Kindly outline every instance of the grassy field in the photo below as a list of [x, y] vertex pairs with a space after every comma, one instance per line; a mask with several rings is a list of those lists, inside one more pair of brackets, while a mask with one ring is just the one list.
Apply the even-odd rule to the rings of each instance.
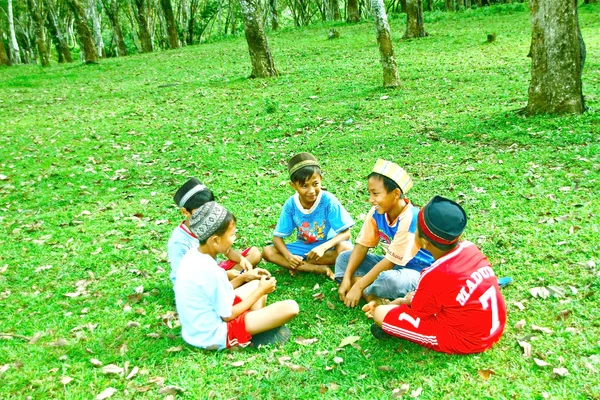
[[[319, 25], [271, 34], [269, 38], [280, 78], [248, 81], [250, 66], [244, 37], [177, 50], [102, 61], [99, 65], [22, 66], [0, 69], [0, 360], [0, 398], [92, 398], [109, 387], [117, 390], [112, 398], [164, 398], [172, 385], [184, 389], [184, 398], [338, 398], [387, 399], [400, 395], [431, 399], [543, 399], [600, 398], [600, 276], [600, 204], [597, 199], [600, 185], [600, 6], [580, 7], [580, 26], [588, 49], [584, 77], [584, 92], [589, 110], [585, 115], [525, 117], [516, 112], [526, 105], [530, 71], [530, 24], [526, 6], [518, 4], [449, 15], [436, 12], [426, 14], [427, 38], [403, 42], [404, 16], [390, 18], [402, 87], [384, 91], [373, 23]], [[378, 157], [402, 164], [416, 181], [409, 198], [421, 205], [436, 193], [461, 200], [471, 219], [464, 237], [480, 245], [499, 275], [513, 276], [515, 283], [503, 290], [510, 316], [503, 339], [489, 352], [472, 356], [450, 356], [430, 351], [402, 340], [378, 342], [369, 334], [369, 322], [358, 309], [347, 309], [339, 302], [335, 284], [315, 275], [291, 277], [282, 269], [266, 264], [280, 282], [271, 299], [295, 298], [302, 312], [290, 325], [292, 340], [282, 347], [213, 353], [190, 348], [180, 339], [166, 256], [167, 237], [182, 218], [172, 201], [172, 193], [190, 176], [199, 176], [238, 217], [239, 246], [267, 244], [283, 203], [290, 194], [284, 163], [297, 151], [312, 151], [322, 162], [325, 186], [340, 199], [358, 223], [368, 209], [365, 177]], [[125, 369], [122, 373], [106, 374], [90, 360]], [[549, 298], [533, 297], [531, 288], [550, 287]], [[327, 40], [327, 32], [332, 25], [342, 34], [339, 40]], [[344, 337], [361, 336], [355, 344], [338, 348]], [[525, 357], [518, 340], [532, 345], [532, 357]], [[485, 44], [487, 33], [496, 32], [497, 42]], [[553, 375], [553, 368], [567, 368], [567, 376]], [[309, 345], [300, 344], [302, 338], [319, 340]], [[324, 293], [324, 301], [313, 300], [314, 293]]]

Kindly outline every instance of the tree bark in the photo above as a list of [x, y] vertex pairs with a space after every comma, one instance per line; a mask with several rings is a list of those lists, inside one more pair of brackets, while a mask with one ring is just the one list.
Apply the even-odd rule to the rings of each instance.
[[407, 25], [406, 30], [403, 39], [424, 37], [428, 35], [424, 28], [423, 9], [422, 0], [407, 0]]
[[101, 28], [99, 16], [98, 16], [96, 0], [87, 0], [86, 7], [86, 15], [88, 19], [92, 21], [92, 31], [95, 45], [98, 56], [100, 58], [104, 56], [104, 45], [101, 32]]
[[119, 21], [119, 11], [120, 5], [118, 0], [102, 0], [102, 3], [112, 27], [113, 31], [113, 36], [116, 43], [116, 54], [121, 57], [127, 55], [127, 52], [121, 27], [120, 28]]
[[244, 28], [247, 41], [252, 64], [252, 69], [251, 78], [260, 78], [276, 76], [278, 75], [269, 47], [267, 38], [264, 31], [259, 5], [257, 0], [240, 0], [240, 5], [241, 11], [244, 21]]
[[38, 6], [35, 2], [35, 0], [27, 0], [27, 3], [32, 19], [34, 23], [36, 39], [35, 41], [39, 56], [40, 62], [43, 67], [49, 66], [50, 62], [48, 56], [44, 35], [44, 25], [42, 17]]
[[529, 96], [526, 110], [528, 114], [543, 113], [581, 113], [585, 110], [582, 89], [582, 72], [585, 55], [585, 46], [579, 30], [576, 0], [530, 0], [530, 6], [532, 26], [532, 42], [531, 46], [532, 68], [532, 77], [529, 89]]
[[0, 65], [10, 66], [11, 64], [10, 59], [9, 59], [2, 39], [3, 35], [3, 31], [1, 25], [0, 27]]
[[97, 51], [92, 37], [92, 33], [89, 28], [84, 10], [79, 0], [65, 0], [73, 12], [75, 17], [76, 28], [84, 58], [85, 63], [98, 63], [98, 58]]
[[332, 19], [335, 20], [342, 20], [340, 11], [339, 0], [330, 0], [330, 7], [332, 15]]
[[394, 55], [389, 25], [388, 22], [384, 2], [383, 0], [371, 0], [371, 6], [374, 18], [376, 30], [377, 40], [379, 47], [383, 72], [383, 87], [396, 87], [400, 85], [397, 69], [397, 63]]
[[165, 17], [167, 28], [167, 32], [169, 47], [171, 49], [176, 49], [180, 47], [179, 42], [178, 34], [172, 7], [171, 0], [160, 0], [161, 7], [163, 11]]
[[454, 11], [454, 9], [453, 0], [445, 0], [446, 10], [450, 12]]
[[149, 29], [144, 0], [135, 0], [135, 4], [138, 11], [135, 14], [138, 23], [139, 29], [139, 36], [141, 44], [142, 52], [146, 53], [153, 51], [153, 47], [150, 33]]
[[73, 62], [72, 57], [65, 34], [60, 26], [57, 14], [52, 0], [43, 0], [46, 7], [46, 17], [48, 29], [55, 43], [56, 50], [58, 55], [58, 63]]
[[269, 0], [270, 17], [271, 21], [271, 28], [273, 31], [277, 31], [279, 27], [279, 16], [277, 8], [277, 0]]
[[12, 0], [7, 0], [7, 12], [9, 27], [9, 38], [8, 42], [9, 46], [9, 54], [12, 64], [21, 64], [21, 59], [19, 46], [16, 37], [12, 4]]
[[347, 0], [347, 17], [346, 22], [348, 23], [352, 23], [359, 22], [360, 20], [360, 16], [358, 4], [358, 0]]

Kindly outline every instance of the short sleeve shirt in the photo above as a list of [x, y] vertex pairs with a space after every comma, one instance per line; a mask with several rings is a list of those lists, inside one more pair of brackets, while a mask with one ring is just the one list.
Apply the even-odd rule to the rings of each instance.
[[319, 194], [314, 204], [311, 209], [305, 210], [302, 206], [297, 192], [287, 200], [284, 205], [274, 232], [274, 236], [284, 238], [291, 236], [296, 228], [296, 240], [308, 245], [316, 245], [323, 243], [354, 225], [354, 221], [346, 210], [334, 195], [326, 191], [322, 190]]
[[168, 242], [168, 256], [171, 267], [170, 278], [173, 285], [175, 285], [177, 269], [184, 255], [191, 249], [199, 247], [199, 241], [187, 227], [184, 220], [179, 226], [174, 229]]
[[201, 253], [196, 248], [188, 251], [181, 261], [177, 273], [177, 277], [174, 289], [177, 310], [182, 328], [182, 337], [189, 344], [198, 347], [208, 349], [222, 349], [226, 347], [227, 329], [227, 323], [222, 320], [232, 315], [232, 309], [235, 296], [234, 290], [226, 275], [226, 271], [219, 267], [216, 261], [208, 255]]

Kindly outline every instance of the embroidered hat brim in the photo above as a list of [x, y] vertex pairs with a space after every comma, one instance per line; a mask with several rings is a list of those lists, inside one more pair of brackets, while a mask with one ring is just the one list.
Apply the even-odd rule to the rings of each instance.
[[213, 201], [203, 204], [191, 217], [190, 222], [190, 229], [200, 242], [204, 242], [217, 231], [227, 216], [227, 210], [219, 204]]
[[373, 168], [373, 172], [378, 173], [387, 177], [395, 182], [401, 190], [404, 195], [411, 189], [413, 185], [413, 181], [405, 170], [396, 164], [392, 162], [381, 159], [378, 159]]
[[291, 158], [288, 164], [288, 173], [290, 177], [296, 172], [302, 168], [309, 166], [319, 166], [317, 159], [313, 155], [309, 153], [304, 152], [298, 154]]

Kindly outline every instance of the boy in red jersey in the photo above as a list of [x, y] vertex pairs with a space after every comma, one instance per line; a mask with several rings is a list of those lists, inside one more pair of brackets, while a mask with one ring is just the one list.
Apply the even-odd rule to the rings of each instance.
[[499, 289], [498, 281], [488, 260], [473, 243], [459, 240], [467, 222], [466, 213], [458, 203], [436, 195], [419, 213], [417, 234], [415, 239], [416, 245], [429, 251], [435, 259], [433, 264], [422, 271], [416, 291], [408, 293], [404, 298], [394, 300], [391, 304], [379, 306], [373, 301], [362, 307], [365, 314], [376, 322], [370, 327], [375, 337], [382, 338], [386, 334], [406, 339], [437, 351], [455, 354], [471, 354], [487, 350], [501, 338], [506, 322], [506, 306]]

